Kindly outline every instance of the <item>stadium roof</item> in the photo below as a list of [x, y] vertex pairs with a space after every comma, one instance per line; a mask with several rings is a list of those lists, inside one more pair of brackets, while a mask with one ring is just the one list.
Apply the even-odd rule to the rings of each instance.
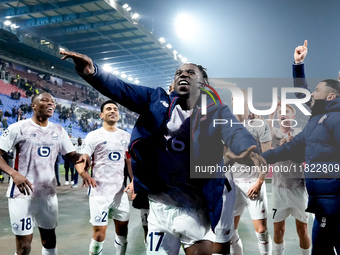
[[54, 67], [56, 72], [61, 69], [65, 72], [74, 72], [72, 62], [61, 62], [59, 52], [60, 48], [73, 51], [77, 51], [88, 55], [99, 65], [108, 65], [120, 75], [124, 73], [133, 84], [138, 79], [140, 84], [152, 87], [161, 86], [169, 86], [173, 79], [174, 71], [182, 62], [177, 53], [170, 49], [142, 25], [131, 10], [120, 1], [110, 0], [77, 0], [71, 1], [59, 0], [55, 1], [45, 0], [22, 0], [18, 1], [8, 0], [0, 0], [0, 54], [8, 52], [26, 59], [39, 63], [47, 68]]

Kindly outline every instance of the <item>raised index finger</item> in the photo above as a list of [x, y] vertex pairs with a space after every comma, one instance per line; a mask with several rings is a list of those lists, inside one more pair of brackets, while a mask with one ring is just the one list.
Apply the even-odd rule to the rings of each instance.
[[304, 47], [308, 48], [307, 47], [308, 41], [306, 39], [304, 42]]

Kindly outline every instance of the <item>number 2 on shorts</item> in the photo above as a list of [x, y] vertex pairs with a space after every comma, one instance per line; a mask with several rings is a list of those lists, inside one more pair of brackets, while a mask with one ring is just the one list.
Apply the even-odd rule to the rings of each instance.
[[152, 232], [149, 234], [150, 240], [150, 251], [152, 251], [153, 247], [153, 238], [154, 234], [155, 236], [159, 236], [158, 241], [156, 246], [155, 251], [158, 251], [161, 244], [164, 236], [164, 232]]

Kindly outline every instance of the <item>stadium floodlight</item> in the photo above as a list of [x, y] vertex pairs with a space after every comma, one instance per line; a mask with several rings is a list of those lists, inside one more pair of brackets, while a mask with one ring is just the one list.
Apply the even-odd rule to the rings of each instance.
[[141, 16], [137, 13], [135, 13], [130, 17], [135, 20], [139, 18]]
[[182, 56], [181, 60], [184, 64], [185, 63], [188, 61], [187, 58], [183, 57]]
[[186, 14], [180, 14], [177, 18], [175, 26], [176, 26], [177, 35], [181, 38], [184, 39], [192, 37], [195, 32], [196, 34], [197, 28], [196, 22], [188, 15]]
[[131, 9], [131, 7], [127, 7], [126, 10], [126, 11], [130, 11]]
[[126, 9], [130, 6], [128, 4], [124, 4], [122, 7], [125, 9]]
[[171, 50], [172, 46], [171, 44], [167, 44], [166, 46], [169, 50], [170, 48]]
[[180, 58], [184, 57], [180, 54], [177, 56]]
[[135, 84], [139, 84], [141, 82], [137, 79], [133, 82], [135, 82]]
[[111, 72], [113, 70], [112, 67], [108, 64], [104, 64], [103, 66], [103, 70], [107, 72]]
[[54, 69], [54, 66], [52, 64], [51, 69]]
[[58, 49], [61, 51], [65, 51], [65, 49], [61, 47]]
[[164, 37], [160, 37], [162, 38], [159, 38], [159, 42], [162, 44], [166, 42], [165, 38]]
[[177, 55], [178, 52], [175, 50], [173, 50], [173, 54], [176, 55]]
[[133, 79], [130, 75], [128, 78], [129, 81], [133, 81]]
[[121, 73], [117, 70], [114, 70], [113, 73], [115, 75], [119, 75]]
[[128, 76], [124, 73], [122, 73], [121, 76], [122, 78], [126, 78]]
[[12, 24], [13, 23], [9, 20], [5, 20], [4, 23], [5, 26], [8, 26]]

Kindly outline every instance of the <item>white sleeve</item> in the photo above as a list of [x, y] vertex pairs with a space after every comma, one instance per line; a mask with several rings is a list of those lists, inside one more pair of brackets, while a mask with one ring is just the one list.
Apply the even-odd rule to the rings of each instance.
[[269, 125], [265, 122], [263, 126], [261, 126], [258, 130], [258, 134], [260, 143], [264, 143], [272, 140], [272, 136], [271, 131]]
[[73, 151], [75, 151], [75, 149], [65, 129], [61, 129], [63, 130], [62, 133], [61, 147], [60, 150], [61, 154], [64, 155], [69, 153]]
[[17, 142], [19, 137], [20, 131], [20, 126], [16, 124], [12, 124], [14, 125], [11, 125], [4, 131], [0, 137], [0, 149], [6, 152], [7, 152], [12, 149]]
[[128, 132], [127, 135], [127, 144], [125, 150], [127, 152], [124, 153], [125, 157], [126, 160], [128, 157], [127, 155], [129, 154], [128, 150], [128, 146], [130, 142], [131, 136]]
[[83, 146], [82, 144], [81, 153], [83, 154], [85, 153], [89, 155], [90, 157], [94, 153], [96, 144], [95, 143], [94, 138], [93, 140], [93, 136], [90, 132], [86, 137]]
[[293, 131], [293, 137], [299, 134], [302, 130], [301, 128], [294, 128]]

